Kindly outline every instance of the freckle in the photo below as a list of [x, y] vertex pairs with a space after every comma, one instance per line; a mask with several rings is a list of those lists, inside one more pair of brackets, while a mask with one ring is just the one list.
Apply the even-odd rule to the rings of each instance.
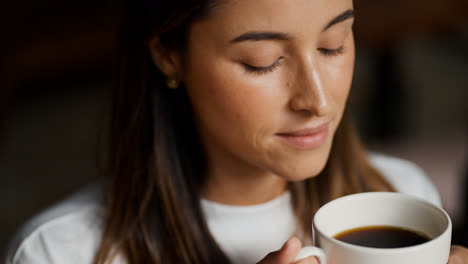
[[286, 84], [287, 87], [290, 87], [290, 83], [288, 81]]

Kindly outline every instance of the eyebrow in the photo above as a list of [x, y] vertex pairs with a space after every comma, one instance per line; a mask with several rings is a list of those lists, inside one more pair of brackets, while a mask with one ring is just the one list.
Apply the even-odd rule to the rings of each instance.
[[288, 40], [290, 39], [287, 34], [283, 33], [275, 32], [262, 32], [252, 31], [243, 34], [233, 39], [228, 43], [232, 44], [237, 43], [245, 41], [252, 41], [271, 40]]
[[344, 21], [351, 18], [354, 18], [355, 14], [354, 10], [350, 9], [349, 9], [338, 16], [329, 22], [329, 24], [322, 30], [325, 31], [334, 25]]
[[[251, 41], [272, 40], [288, 40], [291, 38], [287, 34], [279, 32], [268, 32], [250, 31], [239, 36], [229, 41], [229, 44], [233, 44], [246, 41]], [[325, 28], [321, 31], [325, 31], [334, 25], [344, 21], [353, 17], [354, 17], [354, 10], [351, 9], [344, 12], [329, 22]]]

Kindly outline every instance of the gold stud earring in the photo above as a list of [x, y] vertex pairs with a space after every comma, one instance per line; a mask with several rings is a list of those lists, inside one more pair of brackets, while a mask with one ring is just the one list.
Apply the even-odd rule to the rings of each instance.
[[174, 89], [178, 88], [179, 84], [179, 81], [174, 78], [168, 78], [167, 83], [167, 87], [171, 89]]

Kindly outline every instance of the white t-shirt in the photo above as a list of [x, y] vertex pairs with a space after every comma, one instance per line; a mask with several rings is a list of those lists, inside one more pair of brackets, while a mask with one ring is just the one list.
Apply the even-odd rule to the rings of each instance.
[[[70, 263], [85, 264], [91, 263], [99, 245], [102, 232], [102, 209], [99, 204], [99, 190], [97, 185], [90, 185], [81, 191], [29, 221], [17, 234], [11, 242], [6, 255], [5, 264], [66, 264]], [[220, 204], [202, 199], [202, 209], [206, 217], [210, 231], [220, 246], [234, 264], [256, 263], [270, 252], [277, 250], [292, 236], [295, 230], [295, 222], [290, 200], [290, 193], [286, 192], [281, 196], [263, 204], [248, 206], [232, 206]], [[441, 207], [440, 197], [435, 187], [420, 168], [407, 161], [386, 156], [373, 154], [370, 158], [371, 162], [399, 192], [416, 196], [426, 200]], [[122, 264], [127, 262], [121, 259], [115, 259], [114, 264]]]

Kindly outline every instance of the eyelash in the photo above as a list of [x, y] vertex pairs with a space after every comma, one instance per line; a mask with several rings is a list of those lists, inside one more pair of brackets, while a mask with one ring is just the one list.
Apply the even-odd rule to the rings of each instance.
[[[282, 57], [281, 57], [276, 61], [272, 64], [272, 65], [264, 67], [256, 67], [248, 64], [244, 64], [244, 66], [248, 72], [260, 75], [272, 72], [279, 66], [281, 65], [281, 61]], [[318, 49], [323, 55], [328, 56], [336, 56], [344, 53], [344, 46], [342, 46], [337, 49], [330, 49], [320, 48]]]
[[320, 48], [318, 49], [323, 55], [328, 56], [336, 56], [344, 53], [344, 46], [342, 46], [337, 49], [330, 49]]
[[277, 61], [275, 61], [272, 65], [264, 67], [256, 67], [248, 64], [244, 64], [244, 66], [248, 72], [260, 75], [272, 72], [279, 66], [281, 65], [281, 59], [284, 57], [280, 57]]

